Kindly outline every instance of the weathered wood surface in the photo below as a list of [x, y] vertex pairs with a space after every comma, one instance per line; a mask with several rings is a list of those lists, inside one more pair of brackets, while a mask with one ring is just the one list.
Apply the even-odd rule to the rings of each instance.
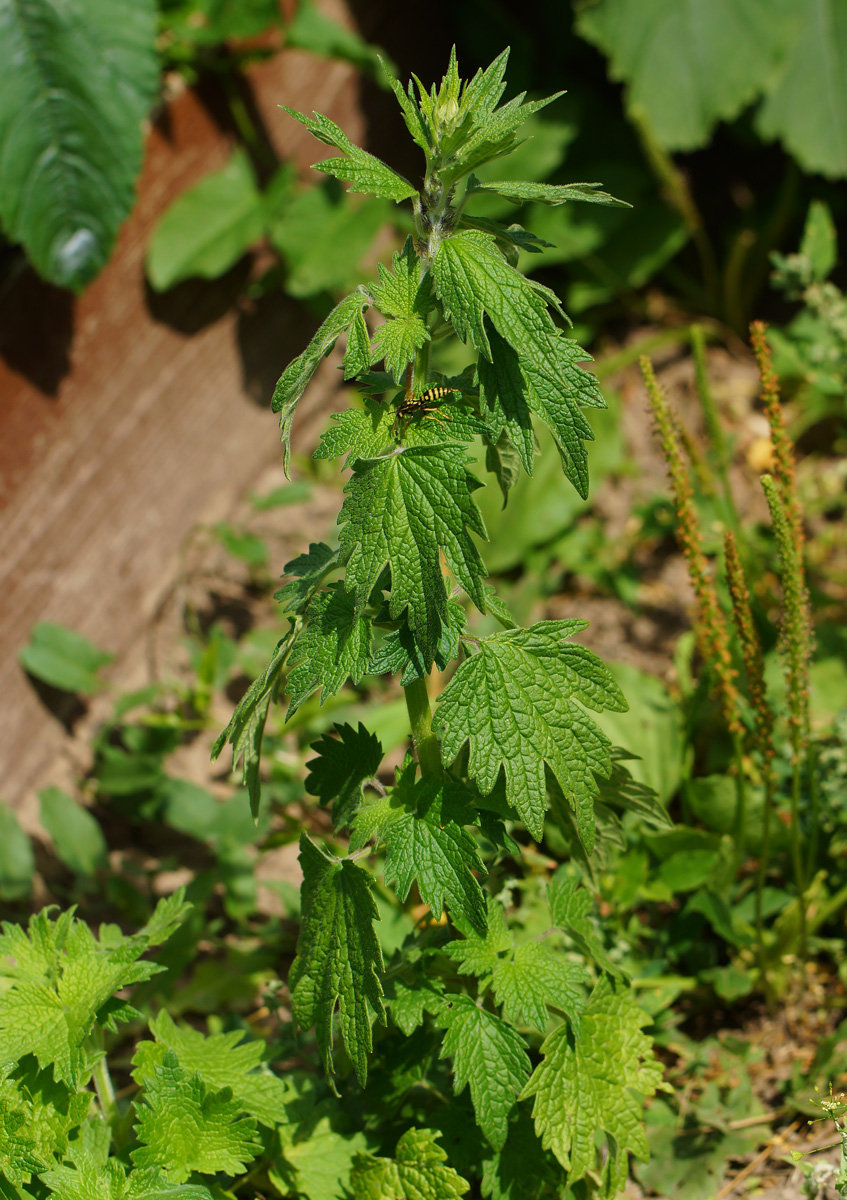
[[[304, 311], [280, 295], [256, 311], [232, 308], [244, 280], [237, 268], [217, 286], [186, 284], [159, 298], [144, 288], [143, 259], [152, 227], [172, 199], [200, 176], [224, 163], [232, 142], [193, 92], [176, 97], [150, 134], [137, 207], [123, 229], [112, 262], [78, 302], [23, 274], [0, 299], [0, 797], [14, 806], [27, 827], [37, 819], [36, 788], [52, 781], [67, 734], [18, 666], [17, 654], [37, 620], [53, 620], [75, 629], [118, 656], [109, 673], [116, 683], [139, 682], [142, 634], [176, 573], [180, 548], [193, 526], [223, 519], [262, 470], [280, 457], [274, 419], [268, 408], [269, 389], [280, 368], [299, 348], [312, 322]], [[315, 152], [312, 138], [276, 107], [282, 99], [301, 109], [326, 111], [355, 139], [363, 134], [354, 73], [348, 66], [285, 50], [250, 73], [257, 106], [278, 155], [309, 165]], [[295, 432], [305, 449], [315, 437], [315, 422], [305, 413]], [[334, 386], [334, 371], [323, 369], [324, 395]], [[309, 394], [320, 408], [321, 383]]]

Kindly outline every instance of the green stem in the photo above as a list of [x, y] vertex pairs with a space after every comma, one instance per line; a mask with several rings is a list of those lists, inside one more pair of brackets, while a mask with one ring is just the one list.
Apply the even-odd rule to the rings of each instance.
[[771, 991], [767, 968], [767, 958], [764, 946], [763, 895], [770, 855], [771, 821], [773, 806], [773, 778], [770, 765], [766, 764], [761, 850], [756, 882], [755, 913], [758, 951], [763, 988], [770, 1004], [771, 1000]]
[[805, 961], [807, 949], [805, 877], [800, 841], [799, 816], [801, 781], [801, 766], [798, 756], [795, 754], [792, 775], [791, 804], [791, 851], [799, 909], [800, 941], [801, 958]]
[[736, 775], [735, 779], [736, 795], [736, 805], [734, 827], [734, 834], [736, 846], [735, 860], [737, 865], [736, 870], [743, 862], [745, 846], [746, 789], [744, 776], [742, 740], [738, 732], [733, 732], [732, 737]]
[[810, 800], [811, 832], [807, 868], [807, 877], [814, 877], [817, 866], [819, 835], [819, 797], [816, 756], [816, 752], [807, 729], [806, 766], [807, 778]]
[[443, 771], [438, 740], [432, 729], [432, 719], [428, 692], [425, 678], [419, 678], [404, 688], [405, 697], [410, 720], [413, 742], [423, 776], [432, 775], [441, 775]]
[[[113, 1084], [105, 1055], [97, 1060], [93, 1070], [93, 1082], [103, 1116], [114, 1133], [117, 1126], [119, 1116], [116, 1098]], [[93, 1048], [100, 1052], [104, 1049], [104, 1040], [102, 1028], [96, 1027], [90, 1038]]]

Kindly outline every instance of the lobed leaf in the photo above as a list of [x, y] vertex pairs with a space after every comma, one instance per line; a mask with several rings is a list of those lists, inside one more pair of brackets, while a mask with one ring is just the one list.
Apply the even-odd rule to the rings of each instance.
[[446, 762], [452, 762], [467, 741], [470, 747], [468, 771], [485, 793], [493, 791], [502, 768], [505, 775], [507, 797], [535, 839], [541, 839], [547, 803], [544, 764], [548, 765], [576, 813], [580, 837], [590, 852], [594, 833], [593, 802], [598, 790], [594, 773], [608, 777], [612, 768], [609, 740], [581, 708], [624, 710], [627, 704], [608, 670], [590, 650], [565, 640], [586, 627], [587, 622], [570, 620], [539, 623], [528, 629], [506, 630], [479, 640], [479, 651], [463, 662], [438, 699], [437, 722], [443, 727], [442, 752]]
[[536, 1128], [545, 1149], [551, 1149], [567, 1172], [569, 1187], [596, 1169], [596, 1134], [606, 1134], [608, 1150], [605, 1196], [622, 1189], [628, 1175], [628, 1153], [646, 1161], [650, 1153], [642, 1125], [643, 1096], [653, 1095], [662, 1081], [662, 1066], [653, 1057], [651, 1041], [642, 1030], [652, 1019], [637, 1006], [627, 988], [604, 977], [599, 981], [581, 1018], [577, 1037], [565, 1022], [542, 1045], [543, 1058], [519, 1098], [534, 1098], [533, 1113]]
[[531, 1070], [526, 1044], [519, 1034], [496, 1015], [480, 1007], [468, 996], [450, 995], [436, 1017], [436, 1023], [447, 1030], [440, 1056], [453, 1058], [454, 1089], [457, 1095], [469, 1084], [471, 1096], [479, 1127], [494, 1149], [501, 1149], [506, 1142], [509, 1116]]
[[520, 447], [518, 428], [522, 428], [524, 466], [530, 460], [527, 448], [526, 411], [536, 412], [549, 426], [556, 440], [565, 473], [584, 499], [588, 488], [587, 457], [583, 442], [594, 437], [579, 405], [603, 407], [595, 378], [577, 365], [589, 357], [575, 342], [564, 337], [551, 320], [546, 301], [527, 279], [504, 260], [491, 235], [470, 229], [443, 240], [431, 265], [436, 291], [461, 340], [470, 340], [483, 358], [493, 363], [501, 344], [492, 342], [487, 332], [488, 322], [512, 349], [517, 360], [504, 369], [510, 383], [495, 386], [501, 398], [514, 396], [522, 408], [508, 424], [511, 439]]
[[471, 495], [480, 484], [466, 471], [464, 451], [448, 445], [437, 449], [423, 446], [406, 448], [371, 460], [359, 460], [345, 489], [347, 495], [339, 516], [341, 551], [347, 558], [346, 585], [356, 597], [356, 611], [362, 611], [387, 564], [391, 569], [390, 613], [394, 620], [405, 615], [427, 668], [432, 664], [447, 615], [447, 597], [440, 560], [442, 551], [456, 578], [480, 610], [484, 611], [482, 580], [485, 568], [469, 532], [485, 537], [485, 528]]
[[287, 478], [289, 473], [290, 457], [290, 435], [295, 409], [309, 382], [323, 359], [331, 350], [340, 335], [350, 328], [358, 315], [362, 313], [369, 303], [369, 298], [362, 288], [358, 288], [339, 303], [326, 318], [305, 350], [287, 366], [276, 385], [272, 400], [272, 411], [280, 414], [280, 424], [283, 447], [283, 466]]
[[471, 1185], [445, 1163], [447, 1155], [436, 1142], [433, 1130], [420, 1130], [412, 1127], [401, 1136], [397, 1144], [394, 1160], [362, 1153], [355, 1158], [351, 1178], [355, 1200], [452, 1200], [465, 1194]]
[[380, 918], [372, 893], [374, 882], [371, 876], [348, 860], [339, 861], [329, 858], [303, 833], [300, 840], [300, 860], [303, 871], [301, 927], [297, 945], [297, 955], [289, 976], [293, 1018], [304, 1029], [316, 1027], [318, 1045], [328, 1076], [333, 1072], [332, 1017], [338, 1008], [343, 1042], [362, 1087], [367, 1079], [367, 1055], [372, 1048], [372, 1016], [386, 1023], [379, 973], [384, 969], [381, 949], [372, 924]]
[[310, 746], [319, 755], [306, 763], [310, 772], [305, 781], [306, 792], [315, 796], [324, 804], [332, 803], [333, 826], [337, 830], [350, 822], [362, 800], [364, 782], [375, 777], [382, 761], [383, 751], [379, 739], [360, 722], [356, 731], [348, 724], [334, 726], [337, 737], [325, 734]]
[[209, 1091], [197, 1072], [191, 1073], [181, 1068], [176, 1053], [168, 1049], [161, 1065], [154, 1065], [151, 1076], [146, 1076], [143, 1103], [137, 1105], [136, 1137], [142, 1145], [131, 1153], [132, 1161], [141, 1169], [162, 1168], [171, 1182], [178, 1184], [185, 1182], [191, 1173], [214, 1174], [220, 1171], [232, 1175], [245, 1174], [248, 1165], [262, 1148], [256, 1134], [256, 1123], [252, 1118], [243, 1116], [244, 1107], [240, 1100], [234, 1099], [230, 1088]]
[[407, 180], [395, 172], [379, 159], [351, 142], [337, 124], [322, 114], [317, 113], [311, 118], [282, 104], [283, 109], [300, 122], [319, 140], [344, 152], [346, 157], [329, 159], [313, 165], [315, 169], [334, 176], [340, 180], [351, 184], [350, 191], [365, 193], [398, 202], [416, 195], [418, 190]]
[[292, 577], [288, 582], [274, 594], [274, 598], [282, 605], [285, 611], [296, 613], [303, 613], [326, 575], [339, 564], [339, 553], [324, 543], [310, 543], [308, 552], [300, 555], [285, 565], [283, 575]]
[[356, 685], [367, 671], [371, 644], [371, 623], [368, 617], [357, 614], [354, 595], [339, 581], [313, 597], [305, 614], [305, 624], [298, 633], [292, 648], [286, 690], [290, 698], [287, 719], [291, 717], [305, 700], [317, 690], [321, 690], [321, 705], [338, 692], [349, 677]]

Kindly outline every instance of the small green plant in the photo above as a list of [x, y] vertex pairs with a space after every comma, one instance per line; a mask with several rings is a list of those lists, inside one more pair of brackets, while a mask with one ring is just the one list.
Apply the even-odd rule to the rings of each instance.
[[[418, 1087], [444, 1095], [440, 1059], [450, 1060], [455, 1094], [469, 1086], [473, 1113], [464, 1135], [450, 1133], [424, 1097], [395, 1112], [396, 1162], [360, 1156], [351, 1176], [355, 1196], [407, 1194], [403, 1165], [411, 1155], [446, 1173], [431, 1137], [440, 1129], [453, 1166], [475, 1179], [482, 1162], [484, 1195], [530, 1195], [515, 1178], [515, 1162], [538, 1163], [530, 1194], [551, 1195], [580, 1180], [589, 1192], [611, 1195], [626, 1182], [629, 1154], [648, 1155], [640, 1118], [642, 1099], [658, 1088], [662, 1075], [624, 973], [604, 948], [591, 919], [591, 898], [565, 866], [551, 881], [529, 931], [513, 913], [521, 860], [544, 836], [547, 813], [586, 862], [600, 827], [612, 827], [630, 803], [660, 825], [666, 819], [648, 789], [634, 789], [623, 759], [592, 719], [591, 711], [626, 709], [624, 697], [601, 660], [571, 639], [587, 627], [582, 620], [547, 621], [521, 630], [489, 585], [475, 539], [487, 536], [473, 494], [481, 485], [467, 470], [470, 446], [478, 446], [505, 502], [518, 471], [533, 472], [535, 420], [550, 429], [565, 474], [582, 497], [589, 489], [586, 444], [593, 435], [582, 409], [604, 406], [595, 378], [581, 366], [587, 356], [554, 319], [566, 320], [554, 293], [515, 269], [519, 248], [543, 249], [530, 231], [474, 214], [476, 197], [495, 194], [514, 202], [621, 204], [594, 183], [563, 185], [481, 180], [473, 172], [517, 147], [523, 120], [554, 100], [501, 102], [508, 51], [468, 82], [461, 80], [454, 52], [440, 88], [390, 83], [427, 168], [421, 189], [351, 142], [326, 116], [291, 114], [339, 154], [316, 165], [357, 191], [412, 205], [415, 231], [376, 279], [343, 298], [278, 382], [272, 405], [280, 415], [286, 469], [294, 412], [317, 367], [344, 333], [343, 376], [363, 399], [335, 417], [315, 456], [344, 459], [351, 472], [339, 518], [339, 545], [314, 544], [285, 568], [289, 579], [277, 596], [291, 624], [261, 675], [248, 690], [214, 749], [217, 756], [229, 742], [259, 815], [263, 732], [271, 702], [287, 691], [289, 718], [318, 690], [323, 702], [369, 675], [400, 675], [413, 745], [392, 777], [382, 769], [383, 746], [364, 724], [339, 726], [316, 743], [306, 790], [331, 808], [332, 834], [319, 841], [301, 836], [302, 926], [288, 984], [295, 1023], [314, 1032], [328, 1078], [349, 1099], [351, 1071], [367, 1095], [407, 1091], [401, 1063], [419, 1062]], [[417, 920], [386, 961], [377, 898]], [[438, 371], [435, 358], [451, 336], [466, 345], [469, 363], [458, 375]], [[421, 1196], [459, 1195], [469, 1186], [460, 1179], [438, 1185], [433, 1173]], [[476, 632], [464, 601], [489, 620]]]

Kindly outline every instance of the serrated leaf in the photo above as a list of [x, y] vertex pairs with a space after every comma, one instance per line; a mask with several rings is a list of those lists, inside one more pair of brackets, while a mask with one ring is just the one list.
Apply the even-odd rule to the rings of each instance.
[[368, 371], [371, 361], [371, 349], [369, 332], [362, 312], [358, 311], [355, 315], [348, 334], [347, 344], [343, 358], [344, 379], [348, 380]]
[[377, 308], [389, 319], [375, 330], [372, 362], [384, 358], [386, 368], [398, 384], [402, 382], [407, 367], [413, 360], [417, 351], [430, 338], [425, 319], [434, 306], [430, 274], [421, 276], [421, 265], [415, 253], [412, 238], [408, 237], [401, 252], [393, 255], [393, 272], [378, 263], [379, 281], [369, 288]]
[[673, 823], [655, 790], [648, 785], [635, 780], [624, 763], [639, 757], [617, 747], [612, 747], [612, 772], [608, 778], [598, 778], [599, 797], [604, 803], [616, 809], [635, 814], [654, 829], [669, 829], [673, 827]]
[[526, 1045], [520, 1034], [497, 1016], [479, 1007], [466, 995], [449, 996], [436, 1018], [436, 1024], [447, 1030], [440, 1056], [453, 1058], [454, 1090], [458, 1095], [468, 1083], [479, 1127], [494, 1149], [501, 1149], [507, 1137], [509, 1116], [531, 1069]]
[[[779, 72], [774, 74], [766, 88], [766, 97], [756, 117], [756, 126], [761, 136], [767, 139], [778, 137], [807, 172], [818, 172], [831, 179], [847, 177], [847, 96], [843, 82], [847, 68], [847, 14], [839, 0], [800, 0], [787, 8], [788, 18], [781, 24], [791, 32], [784, 40], [785, 57]], [[761, 0], [759, 6], [766, 20], [770, 17], [770, 5]], [[780, 22], [774, 20], [774, 36], [778, 37]]]
[[155, 47], [156, 7], [152, 0], [74, 0], [58, 5], [50, 0], [29, 0], [28, 4], [0, 3], [0, 65], [4, 74], [0, 100], [0, 221], [9, 240], [22, 243], [39, 274], [60, 286], [80, 290], [105, 266], [119, 227], [136, 201], [135, 184], [143, 159], [143, 122], [156, 96], [160, 71]]
[[245, 1174], [248, 1165], [262, 1148], [256, 1134], [256, 1121], [243, 1115], [244, 1107], [241, 1101], [233, 1098], [231, 1089], [209, 1090], [196, 1072], [192, 1074], [180, 1067], [176, 1054], [168, 1049], [161, 1065], [153, 1066], [152, 1077], [146, 1078], [142, 1104], [136, 1105], [137, 1121], [134, 1132], [142, 1145], [130, 1155], [138, 1168], [161, 1168], [173, 1183], [183, 1183], [193, 1171], [205, 1174], [215, 1174], [220, 1171], [232, 1175]]
[[460, 132], [462, 121], [460, 120], [450, 139], [446, 139], [441, 151], [450, 154], [448, 147], [457, 146], [452, 162], [439, 172], [442, 183], [448, 186], [486, 163], [510, 153], [519, 145], [518, 131], [530, 116], [544, 108], [563, 94], [559, 92], [543, 99], [524, 103], [526, 93], [521, 93], [497, 109], [488, 109], [487, 104], [479, 107], [473, 116], [472, 127], [464, 137]]
[[451, 941], [442, 947], [442, 951], [457, 963], [457, 970], [463, 974], [473, 974], [480, 979], [483, 992], [489, 986], [494, 972], [506, 953], [513, 950], [513, 937], [506, 923], [505, 913], [502, 904], [488, 896], [487, 905], [487, 928], [482, 934], [470, 929], [466, 931], [464, 939]]
[[444, 1165], [448, 1156], [437, 1143], [432, 1130], [420, 1130], [412, 1127], [398, 1139], [394, 1160], [361, 1154], [354, 1161], [351, 1178], [355, 1200], [447, 1200], [464, 1195], [470, 1185], [451, 1168]]
[[589, 649], [565, 640], [588, 626], [586, 621], [546, 621], [525, 630], [506, 630], [479, 640], [479, 651], [463, 662], [438, 699], [437, 722], [443, 727], [442, 752], [445, 762], [453, 762], [467, 740], [470, 747], [468, 772], [484, 792], [492, 792], [503, 768], [508, 799], [536, 839], [542, 838], [546, 800], [544, 764], [549, 766], [576, 813], [581, 838], [590, 852], [594, 833], [593, 802], [598, 790], [594, 773], [607, 776], [611, 771], [610, 742], [579, 705], [598, 711], [626, 709], [626, 702], [606, 667]]
[[362, 313], [369, 301], [363, 290], [357, 289], [338, 304], [324, 321], [305, 350], [288, 365], [276, 385], [272, 401], [272, 411], [280, 414], [280, 425], [283, 448], [283, 466], [287, 478], [289, 476], [290, 454], [290, 433], [296, 407], [309, 382], [323, 359], [333, 347], [338, 337], [352, 325], [357, 314]]
[[609, 194], [599, 189], [603, 186], [599, 183], [575, 183], [564, 185], [556, 185], [538, 182], [506, 180], [500, 181], [481, 181], [473, 177], [468, 183], [468, 192], [495, 193], [519, 205], [530, 201], [552, 206], [556, 206], [572, 201], [581, 201], [615, 207], [632, 208], [628, 202], [619, 200]]
[[188, 278], [216, 279], [227, 271], [262, 237], [265, 226], [265, 209], [248, 156], [243, 149], [234, 152], [224, 167], [203, 177], [200, 181], [178, 195], [159, 220], [148, 245], [146, 260], [147, 277], [155, 291], [163, 291]]
[[397, 202], [417, 194], [417, 189], [379, 159], [352, 143], [339, 126], [322, 114], [315, 113], [313, 119], [282, 104], [283, 109], [300, 122], [319, 140], [342, 151], [347, 157], [329, 159], [313, 165], [315, 169], [334, 176], [340, 180], [351, 184], [350, 191], [365, 193]]
[[468, 922], [482, 934], [486, 928], [485, 902], [480, 885], [472, 872], [485, 873], [475, 841], [463, 826], [476, 823], [476, 814], [467, 802], [467, 792], [459, 785], [445, 785], [442, 780], [427, 776], [415, 783], [413, 773], [401, 777], [390, 798], [392, 818], [388, 832], [388, 847], [384, 866], [386, 883], [394, 883], [399, 901], [404, 902], [416, 880], [421, 897], [436, 918], [440, 917], [446, 900], [458, 917]]
[[[565, 473], [583, 499], [588, 491], [587, 459], [584, 441], [593, 439], [593, 433], [579, 406], [603, 407], [596, 379], [577, 364], [590, 358], [575, 342], [564, 337], [552, 321], [545, 300], [530, 282], [503, 259], [491, 235], [472, 230], [457, 233], [443, 240], [431, 265], [436, 291], [461, 340], [471, 340], [483, 359], [493, 362], [498, 351], [486, 332], [486, 319], [515, 353], [524, 389], [510, 382], [509, 393], [523, 391], [521, 403], [544, 419], [555, 436]], [[512, 440], [521, 449], [525, 468], [530, 470], [526, 431], [520, 442], [515, 421], [508, 426]], [[509, 365], [505, 374], [514, 376], [514, 367]], [[526, 429], [525, 416], [519, 426]]]
[[332, 803], [333, 826], [337, 830], [349, 823], [362, 799], [362, 784], [376, 775], [382, 761], [383, 751], [379, 739], [360, 722], [356, 731], [348, 724], [334, 726], [337, 737], [325, 734], [310, 746], [319, 755], [306, 763], [310, 772], [305, 781], [305, 790], [326, 805]]
[[548, 885], [547, 896], [553, 925], [565, 931], [585, 955], [595, 961], [600, 968], [618, 979], [624, 979], [625, 975], [617, 965], [611, 960], [603, 947], [590, 914], [593, 904], [592, 895], [584, 888], [580, 887], [576, 877], [567, 873], [566, 868], [560, 866]]
[[485, 468], [494, 475], [503, 497], [503, 508], [507, 504], [509, 493], [520, 476], [521, 456], [520, 452], [512, 442], [506, 429], [503, 429], [495, 440], [486, 435], [483, 439], [486, 450]]
[[368, 1140], [362, 1132], [341, 1134], [332, 1129], [329, 1117], [322, 1117], [314, 1126], [309, 1123], [295, 1141], [284, 1141], [283, 1155], [275, 1160], [275, 1165], [269, 1173], [271, 1181], [281, 1194], [286, 1196], [295, 1192], [312, 1200], [350, 1200], [350, 1175], [353, 1161], [358, 1154], [367, 1150]]
[[[403, 622], [400, 628], [387, 635], [381, 647], [372, 657], [368, 667], [368, 674], [401, 674], [401, 685], [405, 688], [428, 673], [415, 638], [407, 623]], [[439, 670], [444, 670], [450, 661], [458, 656], [459, 641], [467, 625], [467, 616], [462, 606], [452, 599], [447, 599], [446, 622], [442, 626], [441, 636], [435, 652], [434, 662]], [[489, 589], [485, 589], [487, 600]]]
[[143, 1088], [155, 1077], [155, 1069], [163, 1065], [167, 1051], [175, 1053], [182, 1069], [189, 1073], [197, 1073], [208, 1089], [215, 1091], [228, 1087], [242, 1110], [272, 1130], [288, 1122], [287, 1105], [293, 1095], [286, 1082], [267, 1071], [258, 1070], [266, 1049], [264, 1041], [245, 1042], [241, 1031], [204, 1035], [196, 1030], [177, 1025], [164, 1009], [149, 1023], [156, 1042], [143, 1041], [138, 1044], [133, 1059], [133, 1079]]
[[497, 241], [530, 253], [541, 253], [544, 248], [553, 248], [553, 244], [546, 241], [517, 224], [506, 225], [496, 220], [480, 217], [475, 217], [464, 212], [458, 223], [460, 228], [476, 229], [494, 236]]
[[134, 983], [146, 981], [161, 970], [155, 963], [138, 961], [150, 944], [146, 937], [125, 938], [116, 927], [101, 926], [101, 940], [97, 940], [87, 925], [74, 919], [71, 912], [53, 922], [44, 911], [30, 919], [27, 931], [5, 922], [0, 937], [0, 958], [8, 960], [3, 972], [10, 980], [9, 986], [0, 993], [0, 1061], [17, 1061], [27, 1054], [33, 1054], [42, 1070], [52, 1066], [55, 1079], [77, 1089], [90, 1062], [83, 1046], [103, 1005], [119, 990]]
[[430, 130], [412, 96], [412, 86], [410, 82], [408, 93], [404, 91], [402, 86], [391, 72], [386, 62], [380, 56], [380, 62], [385, 77], [395, 95], [400, 106], [407, 129], [415, 142], [429, 158], [432, 142]]
[[304, 1030], [316, 1026], [318, 1045], [328, 1076], [333, 1073], [332, 1020], [337, 1006], [343, 1042], [362, 1087], [367, 1079], [367, 1056], [372, 1048], [372, 1017], [386, 1023], [380, 978], [383, 967], [382, 952], [372, 924], [380, 918], [372, 892], [374, 882], [371, 876], [348, 860], [332, 860], [303, 833], [300, 840], [300, 860], [304, 875], [302, 890], [302, 917], [296, 957], [289, 976], [293, 1018]]
[[364, 409], [351, 408], [337, 414], [331, 414], [332, 425], [325, 429], [313, 457], [317, 459], [337, 458], [346, 453], [345, 470], [359, 459], [374, 458], [392, 444], [396, 412], [386, 404], [382, 404], [368, 397], [364, 398]]
[[73, 1144], [71, 1151], [72, 1164], [62, 1164], [42, 1173], [40, 1179], [50, 1188], [51, 1200], [212, 1200], [212, 1195], [205, 1186], [193, 1184], [174, 1184], [162, 1176], [158, 1169], [132, 1170], [126, 1177], [123, 1165], [116, 1159], [99, 1158], [86, 1147], [83, 1140]]
[[321, 704], [339, 691], [348, 678], [356, 685], [367, 671], [371, 642], [371, 622], [368, 618], [357, 613], [354, 595], [340, 581], [314, 596], [306, 611], [306, 623], [297, 635], [291, 652], [289, 673], [286, 682], [286, 690], [290, 698], [287, 719], [293, 715], [304, 701], [316, 691], [321, 689]]
[[436, 979], [431, 979], [421, 976], [416, 976], [412, 984], [407, 984], [402, 977], [395, 977], [386, 981], [386, 1005], [395, 1024], [408, 1037], [422, 1024], [426, 1013], [432, 1014], [440, 1010], [444, 993], [442, 984]]
[[5, 1077], [0, 1084], [0, 1174], [17, 1186], [29, 1182], [33, 1174], [43, 1170], [48, 1163], [37, 1152], [31, 1113], [16, 1085]]
[[262, 737], [271, 699], [275, 695], [281, 672], [291, 652], [295, 638], [295, 631], [293, 627], [278, 643], [264, 671], [250, 686], [235, 709], [229, 723], [217, 738], [212, 750], [211, 759], [216, 760], [227, 743], [233, 746], [232, 766], [233, 772], [240, 760], [242, 764], [242, 782], [247, 786], [254, 820], [258, 819], [261, 795], [260, 765]]
[[405, 612], [428, 669], [434, 659], [446, 613], [447, 596], [439, 559], [442, 551], [454, 575], [480, 610], [484, 612], [484, 595], [481, 581], [485, 568], [469, 532], [485, 537], [486, 531], [470, 494], [480, 485], [466, 470], [464, 450], [448, 447], [411, 447], [355, 464], [340, 515], [342, 552], [347, 558], [346, 584], [356, 596], [357, 610], [363, 609], [386, 564], [391, 568], [390, 612], [396, 620]]
[[775, 73], [793, 30], [789, 12], [769, 0], [714, 0], [707, 6], [681, 5], [675, 0], [602, 0], [578, 11], [576, 31], [608, 55], [610, 77], [627, 83], [626, 101], [630, 113], [646, 122], [659, 144], [669, 150], [692, 150], [705, 144], [716, 121], [733, 119], [754, 99]]
[[325, 577], [339, 562], [338, 551], [323, 543], [310, 543], [308, 552], [288, 562], [284, 568], [283, 575], [292, 577], [284, 586], [274, 593], [274, 599], [279, 602], [285, 611], [296, 613], [303, 613]]
[[628, 1172], [628, 1153], [646, 1161], [650, 1153], [642, 1125], [643, 1097], [654, 1094], [662, 1079], [663, 1067], [654, 1059], [651, 1040], [642, 1031], [652, 1019], [637, 1006], [626, 988], [603, 977], [598, 983], [581, 1018], [579, 1034], [575, 1036], [567, 1023], [560, 1026], [542, 1045], [543, 1057], [521, 1095], [521, 1099], [534, 1097], [533, 1114], [536, 1128], [545, 1149], [551, 1149], [567, 1172], [569, 1186], [596, 1170], [597, 1154], [595, 1139], [598, 1132], [606, 1134], [609, 1157], [609, 1195], [623, 1188]]
[[541, 942], [531, 941], [518, 946], [512, 958], [498, 962], [493, 975], [494, 994], [506, 1020], [516, 1025], [529, 1024], [543, 1033], [548, 1027], [548, 1006], [566, 1014], [576, 1023], [586, 1003], [583, 985], [588, 978], [582, 966], [555, 955]]

